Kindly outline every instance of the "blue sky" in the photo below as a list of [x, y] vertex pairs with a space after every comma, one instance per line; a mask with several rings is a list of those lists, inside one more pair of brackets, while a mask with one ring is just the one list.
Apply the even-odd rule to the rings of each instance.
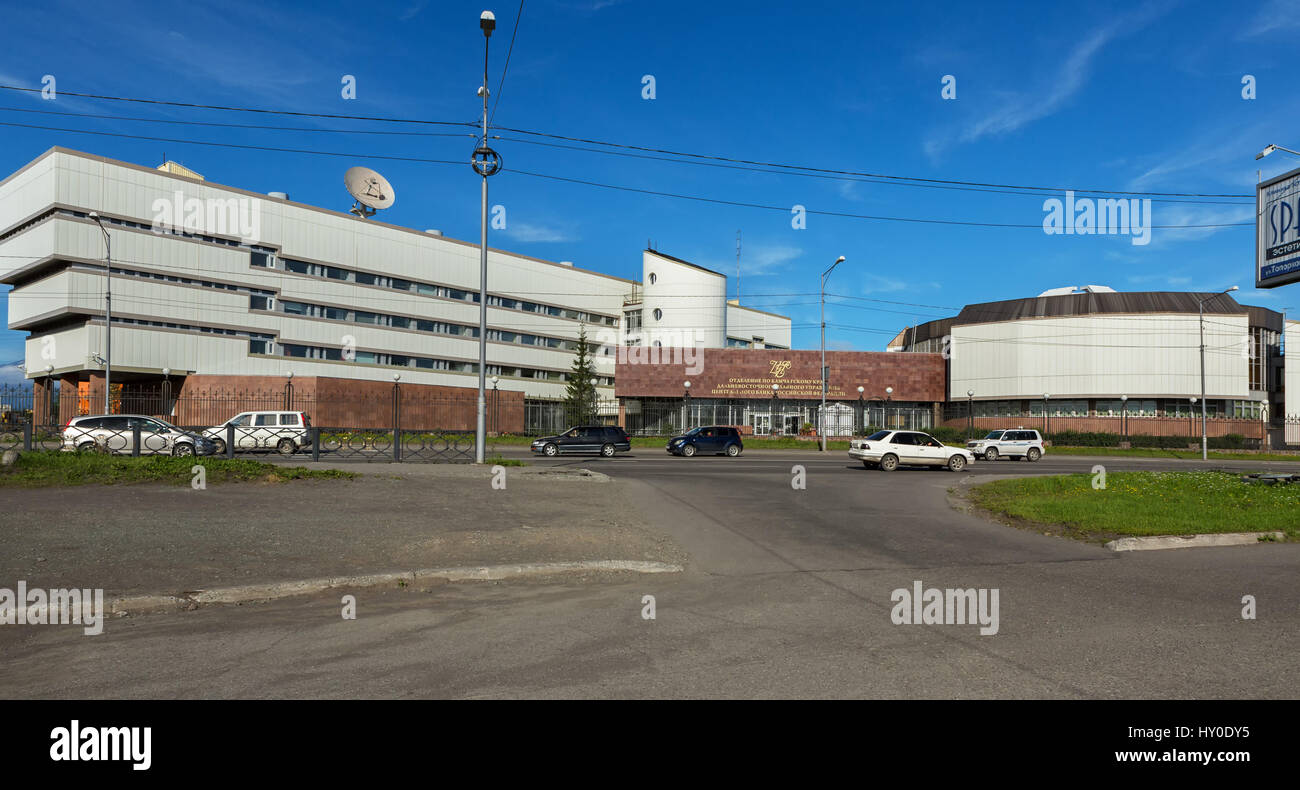
[[[494, 125], [702, 154], [923, 178], [1082, 189], [1251, 195], [1256, 181], [1300, 166], [1300, 160], [1279, 152], [1257, 163], [1253, 156], [1269, 142], [1300, 149], [1300, 96], [1293, 83], [1300, 0], [1247, 3], [1184, 2], [1064, 4], [858, 4], [749, 2], [732, 5], [608, 0], [526, 0]], [[636, 279], [644, 245], [734, 275], [736, 231], [741, 229], [744, 302], [793, 317], [795, 347], [817, 347], [818, 276], [840, 254], [848, 257], [831, 278], [830, 293], [936, 307], [831, 298], [827, 308], [829, 347], [878, 351], [896, 330], [973, 302], [1035, 295], [1046, 288], [1096, 283], [1122, 290], [1216, 290], [1238, 283], [1243, 303], [1300, 309], [1294, 287], [1254, 291], [1252, 228], [1156, 229], [1144, 247], [1124, 235], [1061, 236], [1042, 232], [1044, 194], [1000, 194], [774, 174], [606, 155], [499, 140], [507, 171], [492, 179], [492, 203], [506, 206], [507, 229], [492, 233], [493, 246]], [[476, 20], [485, 6], [497, 15], [490, 66], [495, 93], [519, 2], [489, 2], [114, 4], [113, 12], [89, 14], [77, 2], [12, 7], [5, 12], [11, 34], [0, 57], [0, 84], [40, 87], [42, 75], [53, 74], [61, 91], [324, 113], [460, 121], [477, 121], [483, 44]], [[479, 183], [467, 166], [389, 161], [376, 156], [467, 160], [472, 138], [336, 133], [322, 129], [426, 131], [429, 127], [248, 115], [0, 91], [0, 121], [115, 133], [342, 152], [346, 157], [313, 156], [0, 126], [0, 172], [7, 175], [55, 144], [151, 166], [168, 156], [221, 183], [259, 191], [287, 191], [294, 200], [346, 211], [342, 172], [353, 164], [371, 165], [388, 176], [399, 196], [386, 221], [478, 240]], [[1249, 224], [1252, 202], [1154, 202], [1155, 225]], [[14, 109], [302, 127], [313, 131], [214, 128], [21, 112]], [[771, 211], [655, 196], [530, 177], [522, 171], [776, 207]], [[790, 206], [816, 211], [1032, 226], [1003, 228], [908, 223], [809, 214], [806, 229], [792, 229]], [[0, 362], [20, 358], [23, 333], [0, 330]], [[357, 99], [340, 96], [344, 74], [357, 77]], [[956, 100], [941, 98], [943, 76], [956, 77]], [[1243, 75], [1255, 77], [1256, 99], [1242, 98]], [[655, 99], [643, 99], [643, 75], [654, 75]]]

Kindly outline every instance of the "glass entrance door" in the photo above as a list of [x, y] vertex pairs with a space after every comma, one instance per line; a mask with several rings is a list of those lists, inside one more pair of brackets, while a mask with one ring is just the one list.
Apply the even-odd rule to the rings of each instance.
[[772, 422], [770, 413], [751, 413], [751, 425], [754, 436], [766, 435], [770, 435]]

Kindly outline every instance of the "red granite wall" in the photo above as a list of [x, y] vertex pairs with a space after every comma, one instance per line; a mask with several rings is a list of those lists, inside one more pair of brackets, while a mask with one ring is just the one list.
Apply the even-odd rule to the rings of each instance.
[[[704, 398], [771, 398], [775, 383], [781, 398], [820, 400], [820, 350], [639, 348], [620, 348], [616, 361], [615, 388], [617, 397], [682, 397], [685, 381], [691, 381], [690, 396]], [[857, 400], [857, 386], [864, 386], [863, 398], [879, 400], [886, 398], [886, 387], [892, 387], [891, 401], [941, 402], [945, 400], [945, 361], [941, 354], [827, 351], [828, 400]]]

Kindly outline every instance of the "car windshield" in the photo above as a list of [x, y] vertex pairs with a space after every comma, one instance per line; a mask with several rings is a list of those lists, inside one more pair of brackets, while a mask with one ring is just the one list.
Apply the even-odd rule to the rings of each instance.
[[891, 431], [887, 430], [881, 430], [865, 438], [870, 441], [882, 441], [886, 437], [890, 435]]
[[693, 436], [698, 434], [704, 429], [700, 427], [696, 427], [689, 430], [683, 435], [689, 436]]
[[1003, 438], [1003, 431], [992, 431], [984, 438], [987, 439], [994, 440]]

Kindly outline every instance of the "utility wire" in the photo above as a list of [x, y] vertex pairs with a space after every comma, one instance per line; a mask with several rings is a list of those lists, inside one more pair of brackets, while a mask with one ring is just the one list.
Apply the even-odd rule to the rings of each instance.
[[496, 110], [499, 106], [500, 96], [508, 69], [513, 48], [517, 34], [524, 4], [524, 0], [520, 0], [520, 6], [516, 16], [516, 20], [501, 77], [498, 85], [498, 89], [488, 124], [490, 126], [494, 119]]
[[[499, 127], [502, 131], [578, 143], [704, 160], [795, 170], [924, 183], [1055, 192], [1073, 191], [1079, 193], [1126, 195], [1150, 197], [1182, 197], [1253, 198], [1253, 195], [1239, 194], [1176, 192], [1141, 192], [1103, 189], [1035, 186], [916, 177], [867, 172], [814, 167], [726, 157], [604, 141], [509, 127]], [[474, 123], [386, 117], [315, 113], [202, 104], [62, 91], [62, 95], [117, 101], [213, 110], [371, 121], [393, 123], [447, 125], [475, 127]], [[0, 90], [11, 90], [39, 94], [43, 89], [6, 85], [0, 85]]]

